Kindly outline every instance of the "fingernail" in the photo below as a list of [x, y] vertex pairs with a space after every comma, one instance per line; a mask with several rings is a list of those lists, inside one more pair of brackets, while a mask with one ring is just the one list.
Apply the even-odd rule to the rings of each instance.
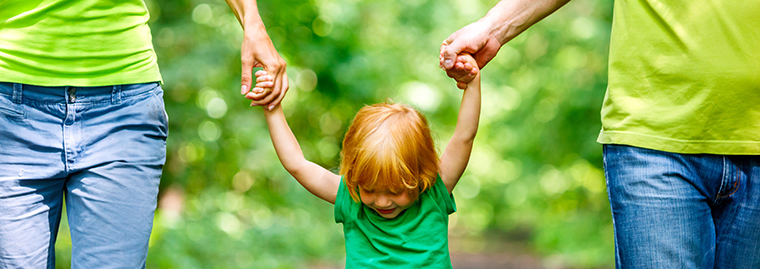
[[248, 86], [246, 85], [242, 85], [241, 90], [241, 94], [245, 95], [248, 91]]
[[270, 105], [268, 108], [269, 111], [272, 111], [274, 107], [274, 105]]
[[448, 59], [446, 60], [444, 60], [444, 66], [448, 69], [450, 69], [453, 65], [452, 61]]

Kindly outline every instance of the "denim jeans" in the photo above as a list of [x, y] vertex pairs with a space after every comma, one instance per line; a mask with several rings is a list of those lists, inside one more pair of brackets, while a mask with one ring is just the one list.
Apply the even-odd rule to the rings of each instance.
[[65, 203], [72, 241], [72, 268], [144, 268], [154, 213], [156, 207], [159, 181], [166, 155], [167, 121], [163, 100], [163, 91], [158, 83], [153, 83], [99, 87], [44, 87], [0, 82], [0, 268], [54, 268], [54, 248], [65, 197]]
[[621, 145], [604, 145], [604, 163], [615, 233], [616, 268], [760, 268], [760, 156], [734, 156], [699, 154], [678, 154]]

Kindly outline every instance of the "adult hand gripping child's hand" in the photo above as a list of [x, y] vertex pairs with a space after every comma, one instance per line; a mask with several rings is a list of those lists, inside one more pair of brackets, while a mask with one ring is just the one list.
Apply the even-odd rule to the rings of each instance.
[[[252, 89], [244, 96], [248, 99], [255, 100], [261, 100], [265, 98], [269, 95], [273, 93], [274, 82], [274, 78], [265, 71], [264, 70], [260, 70], [255, 73], [256, 79], [256, 83]], [[257, 104], [253, 103], [250, 105], [253, 106]]]
[[[450, 70], [457, 70], [459, 76], [453, 77], [457, 82], [457, 87], [463, 90], [467, 89], [469, 83], [471, 83], [480, 72], [476, 59], [468, 53], [460, 53], [455, 59], [454, 63], [451, 69], [444, 69], [451, 78]], [[446, 45], [444, 44], [441, 49], [444, 50], [446, 49]]]
[[482, 22], [477, 22], [471, 24], [449, 36], [441, 45], [439, 55], [439, 65], [449, 76], [457, 81], [457, 87], [461, 89], [465, 89], [467, 84], [474, 79], [474, 74], [472, 74], [470, 69], [464, 69], [464, 66], [457, 63], [463, 62], [460, 58], [462, 54], [470, 54], [473, 58], [474, 66], [478, 69], [482, 69], [490, 60], [494, 58], [501, 46], [498, 40], [490, 34], [486, 26]]

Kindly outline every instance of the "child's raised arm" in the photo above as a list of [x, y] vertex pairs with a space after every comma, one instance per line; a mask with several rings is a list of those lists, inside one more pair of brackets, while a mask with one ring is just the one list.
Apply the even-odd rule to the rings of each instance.
[[480, 112], [481, 100], [480, 77], [480, 72], [474, 59], [468, 54], [461, 54], [457, 59], [457, 65], [462, 64], [465, 70], [470, 70], [470, 74], [476, 77], [469, 83], [464, 91], [459, 111], [457, 124], [453, 135], [442, 155], [440, 161], [441, 177], [449, 192], [452, 192], [464, 171], [468, 163], [471, 153], [475, 136], [477, 132]]
[[[264, 112], [273, 144], [279, 159], [286, 170], [303, 186], [314, 195], [324, 200], [334, 204], [337, 194], [341, 177], [316, 164], [305, 159], [299, 145], [286, 120], [281, 105], [278, 105], [270, 111], [264, 108]], [[257, 83], [252, 92], [260, 93], [272, 92], [265, 88], [273, 86], [271, 75], [267, 75], [265, 71], [256, 71]]]

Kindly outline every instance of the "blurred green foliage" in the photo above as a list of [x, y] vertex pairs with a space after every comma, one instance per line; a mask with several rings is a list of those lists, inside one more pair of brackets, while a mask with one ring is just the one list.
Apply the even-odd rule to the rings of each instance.
[[[317, 265], [342, 266], [344, 255], [342, 226], [333, 222], [332, 206], [307, 192], [283, 169], [274, 153], [260, 107], [251, 107], [239, 93], [241, 27], [223, 0], [152, 0], [147, 2], [152, 18], [150, 22], [164, 80], [166, 106], [170, 119], [168, 154], [148, 257], [148, 268], [302, 268]], [[614, 262], [612, 223], [605, 188], [600, 146], [595, 141], [600, 127], [599, 112], [605, 88], [612, 1], [576, 0], [505, 45], [483, 71], [483, 108], [481, 124], [470, 164], [454, 193], [459, 211], [451, 216], [450, 236], [484, 244], [450, 245], [452, 252], [499, 252], [488, 248], [488, 240], [510, 240], [523, 242], [551, 268], [587, 268], [610, 267]], [[287, 62], [290, 88], [282, 106], [307, 158], [330, 169], [337, 170], [342, 135], [360, 106], [390, 100], [414, 105], [427, 115], [441, 151], [454, 129], [461, 93], [437, 66], [440, 42], [453, 32], [483, 16], [498, 0], [407, 0], [403, 1], [357, 0], [280, 0], [259, 2], [259, 8], [273, 43]], [[69, 266], [70, 241], [65, 221], [57, 245], [57, 264], [61, 269]]]

